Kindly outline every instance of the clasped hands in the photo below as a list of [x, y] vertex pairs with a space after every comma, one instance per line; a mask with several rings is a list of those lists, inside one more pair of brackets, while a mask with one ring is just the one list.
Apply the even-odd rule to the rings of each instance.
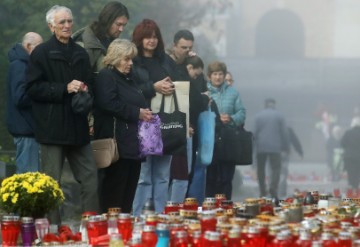
[[67, 84], [67, 90], [69, 94], [72, 93], [85, 92], [89, 91], [88, 90], [88, 89], [87, 85], [83, 82], [76, 80], [72, 80], [71, 82]]
[[174, 92], [175, 88], [175, 87], [170, 77], [167, 77], [163, 79], [154, 83], [154, 87], [156, 92], [166, 95], [170, 95]]

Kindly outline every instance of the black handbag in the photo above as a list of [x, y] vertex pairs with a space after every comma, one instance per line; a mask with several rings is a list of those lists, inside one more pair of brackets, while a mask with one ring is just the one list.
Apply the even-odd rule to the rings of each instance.
[[168, 113], [164, 112], [164, 106], [165, 100], [163, 95], [159, 113], [158, 114], [161, 120], [161, 134], [163, 142], [163, 154], [166, 155], [182, 154], [186, 154], [186, 147], [187, 143], [186, 132], [186, 113], [180, 112], [176, 95], [174, 91], [173, 96], [175, 109], [172, 113]]
[[253, 149], [253, 136], [252, 132], [245, 130], [243, 126], [238, 127], [226, 126], [222, 126], [219, 133], [217, 140], [217, 144], [219, 155], [218, 160], [223, 163], [239, 165], [251, 165], [253, 161], [252, 157]]

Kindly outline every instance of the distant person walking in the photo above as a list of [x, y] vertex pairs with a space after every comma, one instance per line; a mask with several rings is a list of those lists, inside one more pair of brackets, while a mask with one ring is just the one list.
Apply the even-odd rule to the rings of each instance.
[[43, 42], [42, 38], [38, 33], [30, 32], [24, 35], [22, 43], [18, 43], [13, 46], [8, 53], [8, 58], [10, 63], [8, 72], [7, 83], [7, 107], [6, 122], [9, 133], [14, 137], [14, 143], [16, 147], [16, 168], [17, 173], [33, 172], [38, 171], [40, 167], [39, 162], [39, 145], [34, 136], [34, 122], [31, 111], [31, 101], [25, 92], [25, 79], [30, 55], [37, 45]]
[[351, 128], [345, 132], [343, 137], [341, 141], [341, 145], [344, 150], [343, 158], [344, 156], [344, 167], [348, 174], [348, 180], [349, 186], [353, 189], [358, 189], [360, 181], [360, 168], [359, 170], [360, 162], [360, 117], [354, 117], [351, 123]]
[[289, 148], [289, 152], [283, 152], [281, 156], [282, 162], [281, 166], [280, 179], [278, 187], [278, 193], [281, 198], [285, 198], [287, 195], [287, 179], [289, 172], [290, 151], [294, 149], [298, 155], [302, 158], [303, 158], [303, 149], [300, 141], [293, 128], [289, 127], [288, 128], [288, 134], [289, 142], [288, 140]]
[[[265, 108], [255, 116], [255, 126], [254, 133], [256, 149], [257, 165], [257, 174], [260, 193], [260, 197], [267, 196], [269, 191], [270, 196], [274, 198], [279, 197], [277, 192], [281, 168], [281, 153], [284, 152], [288, 153], [288, 131], [283, 114], [275, 109], [276, 101], [273, 99], [265, 99]], [[266, 182], [265, 165], [268, 158], [270, 162], [271, 174], [269, 190], [268, 192], [266, 188]]]

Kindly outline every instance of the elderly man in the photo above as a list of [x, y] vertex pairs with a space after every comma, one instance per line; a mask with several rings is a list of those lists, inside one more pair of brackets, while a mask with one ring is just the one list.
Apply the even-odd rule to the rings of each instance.
[[13, 46], [8, 53], [8, 58], [10, 63], [8, 72], [7, 83], [7, 111], [6, 120], [8, 131], [14, 138], [14, 143], [16, 147], [16, 165], [17, 173], [34, 172], [39, 170], [39, 146], [34, 137], [34, 122], [31, 111], [31, 102], [29, 98], [25, 93], [25, 84], [26, 70], [28, 66], [29, 56], [36, 46], [43, 42], [42, 38], [38, 33], [30, 32], [24, 35], [22, 43], [18, 43]]
[[[74, 176], [81, 186], [82, 211], [98, 211], [97, 178], [97, 170], [91, 150], [87, 117], [88, 112], [79, 112], [72, 105], [73, 99], [80, 93], [85, 95], [91, 92], [92, 76], [89, 59], [85, 50], [71, 39], [73, 20], [72, 11], [66, 7], [55, 5], [46, 13], [46, 20], [53, 35], [50, 39], [37, 47], [31, 55], [27, 77], [27, 92], [32, 100], [33, 113], [35, 121], [35, 138], [41, 145], [41, 170], [60, 182], [65, 157], [67, 159]], [[60, 219], [58, 212], [56, 218], [52, 215], [53, 221], [59, 223]]]

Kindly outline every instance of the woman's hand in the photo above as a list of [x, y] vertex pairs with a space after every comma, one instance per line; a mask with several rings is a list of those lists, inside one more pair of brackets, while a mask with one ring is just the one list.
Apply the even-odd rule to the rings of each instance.
[[155, 91], [162, 94], [167, 95], [171, 95], [174, 91], [175, 90], [174, 85], [171, 80], [170, 77], [167, 77], [155, 83], [154, 84]]
[[189, 130], [189, 136], [192, 137], [194, 135], [195, 131], [190, 125]]
[[229, 123], [231, 121], [231, 117], [227, 114], [224, 113], [220, 114], [220, 120], [225, 124]]
[[150, 109], [146, 108], [147, 109], [141, 108], [140, 107], [139, 119], [145, 121], [150, 121], [153, 117], [152, 111]]

